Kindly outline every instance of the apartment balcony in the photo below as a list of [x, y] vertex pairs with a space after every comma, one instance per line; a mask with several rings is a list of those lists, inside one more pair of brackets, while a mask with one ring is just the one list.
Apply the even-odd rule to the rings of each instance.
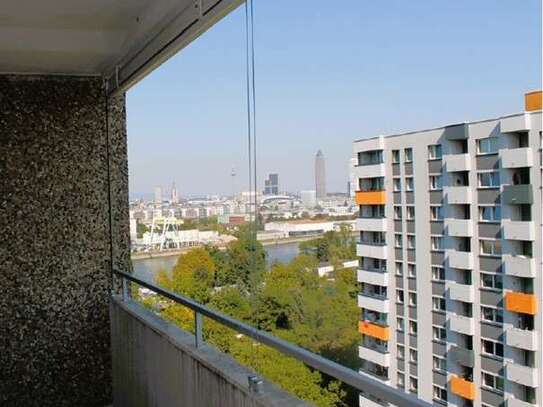
[[537, 407], [536, 403], [532, 403], [525, 401], [521, 400], [512, 396], [513, 395], [509, 395], [506, 401], [506, 407]]
[[388, 326], [378, 324], [367, 321], [359, 321], [359, 332], [362, 334], [367, 335], [380, 340], [387, 341], [390, 339], [390, 330]]
[[473, 318], [460, 315], [455, 313], [449, 312], [447, 314], [449, 321], [449, 329], [453, 331], [461, 333], [467, 335], [474, 335], [475, 331], [475, 323]]
[[518, 292], [514, 292], [510, 291], [505, 294], [505, 307], [508, 311], [512, 312], [521, 313], [532, 315], [537, 315], [537, 297], [533, 294], [529, 294]]
[[356, 191], [355, 196], [355, 201], [357, 205], [381, 205], [386, 204], [386, 192], [383, 190], [379, 190], [377, 191]]
[[449, 236], [460, 237], [473, 237], [473, 224], [472, 220], [468, 219], [464, 219], [444, 218], [445, 233]]
[[371, 348], [364, 345], [359, 345], [359, 359], [367, 360], [385, 367], [390, 367], [390, 361], [391, 357], [389, 352], [383, 349]]
[[474, 366], [474, 351], [470, 350], [457, 346], [452, 345], [448, 353], [452, 360], [460, 365], [473, 368]]
[[535, 227], [534, 222], [530, 221], [514, 221], [507, 219], [502, 219], [503, 233], [503, 239], [513, 240], [534, 241], [535, 239]]
[[501, 164], [502, 168], [512, 168], [533, 167], [533, 158], [534, 156], [532, 148], [528, 147], [523, 148], [499, 149], [499, 156], [501, 160]]
[[368, 283], [374, 285], [385, 286], [389, 286], [389, 273], [380, 271], [370, 271], [359, 268], [357, 271], [357, 281], [360, 283]]
[[387, 229], [387, 219], [383, 217], [384, 218], [375, 218], [361, 217], [356, 219], [355, 231], [359, 231], [380, 232], [385, 232]]
[[506, 379], [515, 383], [531, 387], [538, 387], [538, 369], [526, 366], [524, 366], [510, 362], [506, 366]]
[[520, 115], [514, 115], [506, 117], [500, 119], [500, 133], [509, 133], [524, 132], [530, 130], [530, 116], [525, 113]]
[[445, 251], [449, 262], [449, 266], [452, 268], [465, 269], [473, 269], [474, 265], [474, 257], [472, 252], [467, 252], [449, 249]]
[[369, 396], [365, 397], [364, 395], [360, 394], [359, 395], [359, 406], [364, 407], [387, 407], [390, 405], [389, 404], [376, 399], [370, 398]]
[[358, 307], [367, 309], [375, 311], [382, 313], [390, 313], [390, 300], [385, 297], [373, 296], [361, 293], [359, 293], [358, 298]]
[[538, 339], [538, 335], [537, 331], [531, 330], [526, 330], [515, 328], [510, 328], [505, 332], [506, 345], [517, 348], [531, 351], [535, 351], [539, 350]]
[[460, 301], [469, 303], [473, 303], [475, 299], [475, 290], [473, 285], [460, 284], [456, 282], [449, 282], [449, 280], [446, 284], [449, 292], [449, 298], [452, 300]]
[[475, 383], [472, 382], [457, 376], [453, 375], [450, 381], [450, 389], [452, 393], [459, 396], [469, 400], [475, 400], [476, 396], [476, 388]]
[[359, 241], [357, 245], [356, 254], [360, 257], [370, 257], [380, 259], [387, 259], [387, 245], [384, 243], [376, 243], [363, 241]]
[[448, 204], [470, 204], [472, 201], [472, 189], [468, 186], [444, 186], [443, 190], [445, 198]]
[[468, 171], [471, 170], [471, 159], [469, 154], [448, 154], [443, 157], [445, 169], [448, 172]]
[[508, 254], [502, 255], [504, 274], [517, 277], [532, 278], [536, 278], [536, 268], [535, 259], [530, 257], [522, 256], [516, 256]]
[[503, 190], [502, 197], [502, 204], [516, 205], [517, 204], [533, 204], [533, 189], [531, 184], [523, 184], [519, 185], [506, 185]]
[[356, 178], [363, 178], [378, 177], [385, 176], [385, 163], [376, 163], [374, 164], [360, 164], [355, 166], [353, 170], [354, 174]]

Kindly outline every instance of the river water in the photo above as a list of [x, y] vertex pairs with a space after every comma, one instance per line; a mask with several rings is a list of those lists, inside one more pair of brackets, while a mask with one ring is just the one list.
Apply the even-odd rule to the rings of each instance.
[[[178, 256], [170, 256], [166, 257], [161, 257], [142, 259], [132, 260], [135, 276], [148, 281], [153, 281], [156, 274], [161, 270], [170, 271], [177, 262]], [[268, 266], [277, 261], [286, 263], [292, 260], [295, 256], [299, 254], [299, 243], [287, 243], [264, 246]]]

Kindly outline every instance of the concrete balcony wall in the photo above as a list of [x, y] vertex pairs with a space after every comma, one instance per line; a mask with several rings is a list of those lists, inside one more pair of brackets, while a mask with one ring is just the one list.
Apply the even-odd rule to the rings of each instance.
[[535, 259], [523, 256], [516, 256], [504, 254], [502, 256], [504, 269], [504, 273], [508, 275], [519, 277], [534, 278], [536, 277], [536, 272]]
[[443, 156], [443, 160], [445, 169], [448, 172], [467, 171], [471, 170], [471, 159], [469, 154], [451, 154]]
[[531, 403], [529, 403], [513, 397], [510, 395], [507, 399], [506, 403], [506, 407], [536, 407], [536, 405]]
[[506, 344], [509, 346], [532, 351], [536, 351], [539, 350], [538, 341], [538, 333], [535, 331], [524, 330], [515, 328], [509, 328], [506, 332]]
[[[0, 380], [0, 406], [103, 406], [111, 403], [111, 362], [108, 302], [111, 288], [111, 258], [117, 268], [129, 270], [131, 265], [129, 252], [128, 181], [124, 95], [109, 101], [108, 112], [103, 84], [100, 78], [39, 76], [0, 76], [0, 189], [2, 196], [0, 203], [0, 222], [2, 233], [0, 272], [2, 279], [0, 344], [0, 365], [5, 373]], [[109, 124], [110, 177], [108, 182], [108, 137], [105, 124]], [[108, 201], [110, 191], [112, 207], [111, 226]]]
[[385, 232], [387, 229], [387, 218], [356, 218], [356, 231], [376, 231]]
[[359, 359], [367, 360], [385, 367], [390, 367], [390, 352], [382, 352], [360, 345], [359, 348]]
[[500, 129], [501, 133], [507, 133], [523, 131], [528, 131], [530, 128], [530, 116], [525, 113], [524, 114], [511, 116], [500, 119]]
[[389, 272], [369, 271], [361, 269], [357, 269], [357, 278], [358, 282], [363, 283], [368, 283], [373, 285], [388, 286], [389, 282]]
[[387, 299], [376, 297], [372, 297], [362, 294], [358, 294], [358, 307], [367, 309], [383, 313], [390, 313], [390, 301]]
[[470, 204], [472, 201], [472, 192], [470, 186], [445, 186], [443, 189], [444, 195], [449, 205], [450, 204]]
[[358, 257], [371, 257], [381, 259], [387, 259], [387, 245], [374, 245], [367, 243], [359, 242], [356, 249]]
[[378, 177], [385, 176], [385, 163], [377, 164], [359, 165], [355, 166], [353, 170], [356, 178], [361, 178]]
[[465, 252], [454, 250], [446, 250], [446, 255], [449, 261], [449, 265], [451, 268], [468, 269], [473, 269], [474, 262], [473, 257], [473, 252]]
[[446, 229], [446, 234], [450, 236], [459, 237], [469, 237], [473, 236], [473, 224], [472, 220], [468, 219], [460, 219], [446, 218], [444, 221], [444, 225]]
[[520, 185], [505, 185], [503, 189], [502, 200], [501, 198], [502, 204], [508, 204], [512, 205], [521, 204], [533, 204], [534, 200], [533, 195], [533, 189], [531, 184]]
[[475, 291], [473, 285], [467, 285], [461, 284], [454, 282], [449, 281], [446, 283], [449, 291], [449, 298], [453, 300], [466, 302], [473, 303], [475, 298]]
[[355, 141], [353, 145], [353, 149], [355, 156], [359, 152], [378, 150], [384, 149], [385, 142], [383, 136], [377, 137]]
[[474, 335], [475, 327], [473, 318], [471, 318], [455, 314], [456, 313], [447, 313], [449, 320], [449, 328], [454, 331], [457, 332], [468, 335]]
[[531, 147], [527, 147], [523, 148], [503, 149], [499, 150], [499, 155], [501, 160], [501, 164], [502, 168], [510, 168], [533, 167], [533, 151]]
[[532, 387], [538, 387], [538, 369], [526, 366], [519, 365], [514, 363], [508, 363], [506, 366], [506, 379], [519, 384]]
[[531, 241], [535, 240], [535, 227], [534, 222], [528, 221], [512, 221], [508, 219], [502, 219], [503, 233], [503, 238], [510, 240], [520, 240]]

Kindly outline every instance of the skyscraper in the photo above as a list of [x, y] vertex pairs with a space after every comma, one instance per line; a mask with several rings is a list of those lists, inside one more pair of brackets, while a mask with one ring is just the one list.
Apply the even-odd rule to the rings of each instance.
[[265, 181], [265, 185], [264, 194], [267, 195], [278, 195], [279, 193], [279, 177], [277, 173], [270, 173]]
[[324, 156], [321, 150], [318, 150], [315, 159], [315, 187], [317, 199], [321, 199], [326, 197], [326, 180], [325, 165], [325, 161]]
[[178, 194], [177, 189], [175, 183], [175, 182], [172, 183], [171, 196], [171, 203], [176, 204], [178, 203]]
[[154, 200], [156, 204], [160, 204], [162, 201], [162, 189], [160, 186], [156, 186], [154, 190]]

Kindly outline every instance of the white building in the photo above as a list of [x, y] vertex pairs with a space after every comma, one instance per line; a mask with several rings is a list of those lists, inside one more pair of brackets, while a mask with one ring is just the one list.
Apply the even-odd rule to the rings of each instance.
[[316, 207], [317, 203], [316, 191], [314, 190], [306, 190], [300, 192], [300, 196], [302, 203], [303, 208], [311, 209]]

